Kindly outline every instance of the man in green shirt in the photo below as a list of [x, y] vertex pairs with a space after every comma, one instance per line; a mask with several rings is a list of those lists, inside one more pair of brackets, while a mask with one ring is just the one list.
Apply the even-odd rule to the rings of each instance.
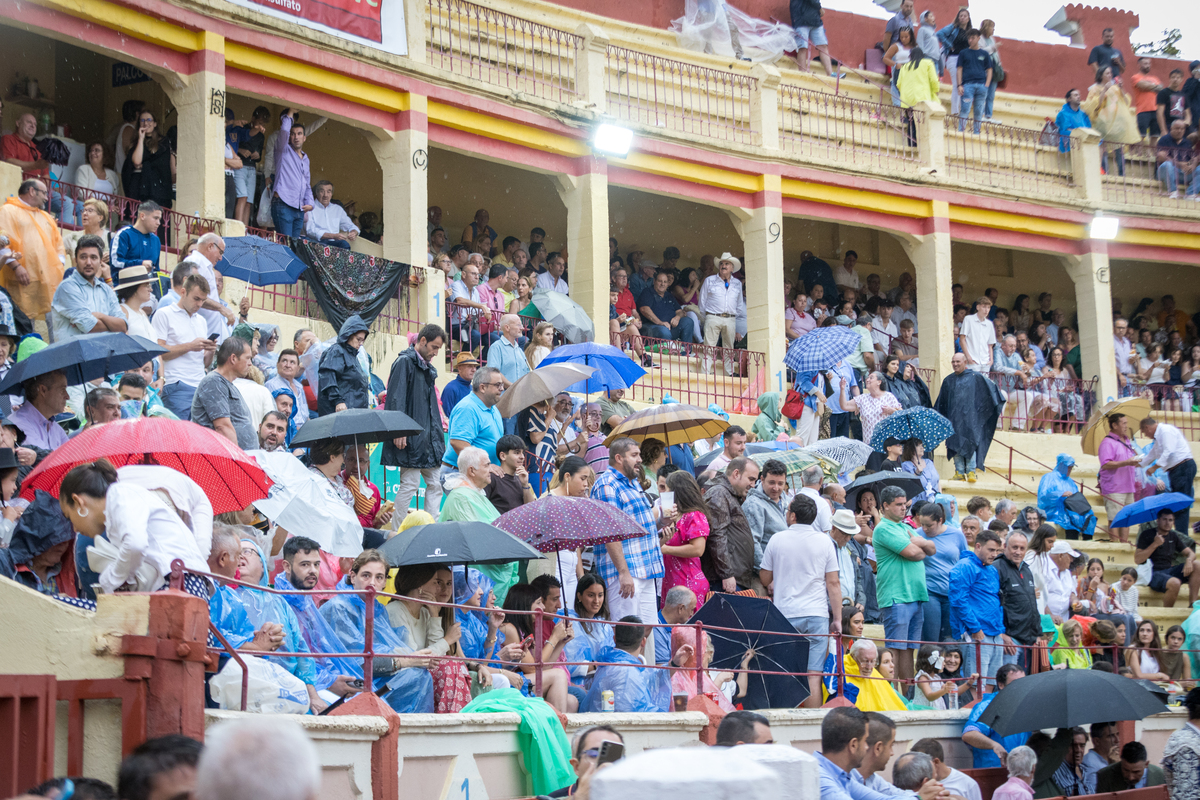
[[634, 412], [633, 407], [626, 401], [622, 399], [625, 393], [625, 389], [612, 389], [607, 392], [607, 396], [600, 399], [600, 406], [602, 414], [602, 433], [606, 436], [626, 418]]
[[873, 540], [877, 564], [877, 591], [878, 603], [884, 617], [885, 640], [895, 659], [897, 680], [908, 681], [914, 677], [913, 653], [921, 646], [913, 643], [921, 638], [925, 604], [928, 598], [923, 560], [937, 552], [934, 542], [916, 534], [914, 530], [903, 522], [907, 504], [904, 489], [889, 485], [881, 491], [881, 508], [884, 519], [874, 529]]

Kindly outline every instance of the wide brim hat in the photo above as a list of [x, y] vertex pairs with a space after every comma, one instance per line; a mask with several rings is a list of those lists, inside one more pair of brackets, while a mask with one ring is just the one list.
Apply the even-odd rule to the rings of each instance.
[[144, 265], [135, 265], [128, 267], [122, 268], [118, 273], [116, 284], [117, 288], [124, 288], [139, 284], [156, 282], [158, 278], [150, 274]]
[[727, 262], [731, 264], [735, 273], [741, 271], [742, 266], [740, 260], [728, 252], [724, 252], [717, 260], [718, 265], [723, 262]]

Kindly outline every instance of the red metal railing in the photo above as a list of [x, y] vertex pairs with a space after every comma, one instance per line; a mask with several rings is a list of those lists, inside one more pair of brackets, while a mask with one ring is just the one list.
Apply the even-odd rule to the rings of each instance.
[[1001, 415], [1003, 429], [1020, 431], [1080, 434], [1096, 402], [1095, 394], [1096, 378], [1085, 380], [1006, 372], [989, 372], [988, 375], [1007, 396]]
[[1129, 383], [1127, 396], [1140, 396], [1151, 400], [1155, 419], [1178, 427], [1185, 437], [1191, 441], [1200, 441], [1200, 415], [1191, 411], [1197, 401], [1197, 387], [1163, 384], [1139, 384]]
[[817, 158], [846, 163], [867, 170], [883, 168], [896, 169], [897, 162], [914, 164], [920, 161], [917, 143], [917, 128], [927, 123], [924, 112], [881, 103], [858, 100], [837, 94], [806, 89], [785, 83], [779, 89], [780, 146], [783, 151], [805, 158]]
[[980, 134], [973, 134], [973, 119], [964, 119], [965, 130], [959, 131], [960, 116], [946, 116], [945, 121], [946, 166], [951, 179], [987, 189], [1021, 192], [1062, 199], [1075, 197], [1075, 188], [1069, 154], [1059, 152], [1056, 136], [1044, 137], [1041, 131], [986, 122], [982, 123]]
[[247, 226], [246, 229], [246, 234], [266, 239], [275, 243], [282, 244], [290, 247], [289, 237], [272, 229], [265, 229]]
[[650, 127], [751, 145], [754, 135], [750, 115], [750, 99], [757, 86], [757, 80], [745, 74], [709, 68], [611, 45], [606, 50], [606, 89], [609, 112], [618, 118]]
[[486, 84], [560, 103], [569, 103], [576, 97], [575, 78], [576, 63], [583, 40], [577, 35], [462, 0], [428, 0], [427, 54], [430, 65]]
[[[766, 369], [766, 357], [762, 352], [666, 340], [638, 335], [645, 353], [653, 363], [646, 374], [627, 390], [626, 398], [648, 402], [660, 402], [663, 395], [670, 394], [679, 402], [705, 407], [714, 402], [725, 408], [737, 403], [749, 386], [760, 380]], [[634, 346], [621, 334], [613, 334], [610, 343], [636, 356]]]
[[[1107, 202], [1163, 208], [1194, 209], [1197, 205], [1184, 197], [1193, 176], [1181, 177], [1178, 186], [1179, 198], [1170, 197], [1165, 183], [1158, 177], [1157, 146], [1145, 144], [1134, 144], [1119, 147], [1108, 146], [1107, 169], [1102, 177], [1103, 197]], [[1123, 169], [1117, 155], [1119, 151], [1123, 162]]]

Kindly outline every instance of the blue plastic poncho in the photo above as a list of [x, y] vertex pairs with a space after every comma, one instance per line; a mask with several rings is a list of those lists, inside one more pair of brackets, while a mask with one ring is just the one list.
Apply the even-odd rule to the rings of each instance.
[[[564, 650], [564, 657], [567, 662], [595, 662], [599, 660], [598, 654], [614, 646], [614, 626], [602, 623], [583, 620], [572, 624], [575, 634], [573, 639], [569, 641]], [[590, 685], [589, 665], [583, 665], [569, 667], [572, 683], [585, 689]], [[571, 618], [580, 619], [576, 612], [572, 610], [567, 612]]]
[[[306, 653], [310, 651], [301, 631], [297, 618], [285, 600], [281, 596], [237, 586], [234, 590], [241, 600], [251, 624], [258, 630], [266, 621], [280, 624], [284, 631], [284, 641], [280, 649], [285, 652]], [[268, 656], [268, 660], [278, 664], [307, 685], [316, 686], [316, 671], [313, 658]], [[263, 551], [251, 540], [244, 538], [241, 542], [251, 544], [262, 565], [262, 573], [258, 585], [266, 587], [269, 568]]]
[[1200, 599], [1192, 604], [1193, 611], [1182, 624], [1186, 637], [1184, 647], [1188, 652], [1191, 662], [1193, 675], [1200, 674]]
[[281, 387], [272, 391], [272, 396], [276, 399], [281, 395], [285, 395], [291, 398], [292, 404], [287, 426], [287, 433], [285, 442], [285, 446], [290, 447], [291, 442], [297, 431], [297, 426], [295, 420], [298, 409], [297, 405], [298, 401], [292, 390], [286, 387]]
[[465, 658], [488, 661], [494, 659], [501, 645], [500, 636], [496, 637], [491, 652], [484, 652], [488, 629], [486, 608], [489, 598], [493, 599], [494, 583], [490, 578], [476, 569], [457, 566], [453, 568], [454, 588], [454, 603], [463, 605], [478, 592], [481, 609], [474, 610], [455, 609], [456, 620], [461, 626], [459, 646]]
[[1043, 476], [1039, 484], [1037, 495], [1038, 507], [1046, 514], [1047, 520], [1056, 524], [1066, 530], [1079, 531], [1083, 539], [1091, 539], [1097, 523], [1096, 515], [1089, 510], [1086, 515], [1077, 513], [1066, 508], [1065, 503], [1067, 497], [1080, 491], [1078, 484], [1070, 478], [1068, 472], [1075, 464], [1074, 458], [1066, 454], [1059, 454], [1055, 469]]
[[[331, 627], [320, 613], [310, 594], [279, 595], [289, 606], [296, 618], [302, 635], [310, 652], [319, 653], [347, 652]], [[324, 691], [341, 676], [357, 679], [362, 679], [362, 662], [358, 660], [333, 657], [315, 659], [316, 680], [313, 686]], [[274, 588], [281, 590], [295, 590], [285, 574], [281, 573], [275, 577]]]
[[[374, 682], [376, 692], [398, 713], [433, 713], [434, 705], [432, 677], [427, 669], [412, 667], [402, 669], [390, 676], [379, 676]], [[320, 608], [319, 612], [334, 630], [345, 652], [363, 652], [365, 642], [365, 600], [359, 595], [336, 594]], [[385, 607], [375, 599], [374, 620], [374, 649], [379, 656], [414, 654], [414, 648], [410, 645], [406, 628], [396, 629], [391, 626]], [[339, 591], [353, 590], [347, 578], [336, 586]]]
[[228, 586], [218, 585], [215, 592], [209, 598], [209, 611], [210, 621], [225, 638], [231, 647], [237, 649], [253, 639], [256, 630], [250, 621], [243, 603], [236, 593]]
[[600, 651], [596, 660], [600, 662], [611, 662], [616, 665], [600, 666], [593, 677], [591, 687], [580, 709], [581, 713], [603, 711], [601, 693], [606, 690], [614, 691], [615, 712], [668, 712], [671, 699], [670, 670], [649, 668], [639, 658], [614, 647], [608, 647]]

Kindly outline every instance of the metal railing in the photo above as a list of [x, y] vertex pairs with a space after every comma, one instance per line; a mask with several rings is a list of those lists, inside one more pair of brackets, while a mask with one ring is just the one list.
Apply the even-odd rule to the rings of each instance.
[[1149, 384], [1131, 383], [1126, 387], [1128, 396], [1139, 396], [1150, 399], [1156, 420], [1176, 426], [1189, 441], [1200, 441], [1200, 415], [1191, 410], [1196, 404], [1200, 387], [1168, 384]]
[[1102, 179], [1102, 193], [1104, 200], [1114, 203], [1165, 208], [1187, 209], [1196, 207], [1196, 202], [1187, 200], [1185, 195], [1193, 176], [1181, 177], [1178, 182], [1179, 198], [1171, 198], [1165, 182], [1158, 177], [1157, 146], [1146, 144], [1117, 146], [1107, 145], [1102, 158], [1106, 167]]
[[757, 88], [757, 80], [749, 75], [699, 66], [682, 61], [660, 57], [617, 46], [610, 45], [606, 52], [606, 90], [609, 113], [621, 119], [649, 127], [744, 144], [753, 144], [754, 133], [750, 116], [750, 96]]
[[[1053, 199], [1068, 199], [1076, 195], [1069, 153], [1059, 152], [1057, 135], [1047, 135], [1040, 131], [983, 121], [979, 135], [973, 132], [974, 120], [947, 115], [944, 122], [947, 172], [952, 179], [978, 187], [1000, 191], [1034, 194]], [[964, 127], [960, 132], [960, 120]]]
[[576, 98], [575, 75], [583, 39], [577, 35], [462, 0], [428, 0], [427, 62], [432, 66], [515, 93], [525, 94], [560, 103], [569, 103]]
[[1081, 433], [1096, 403], [1096, 378], [1086, 380], [992, 371], [987, 374], [1007, 398], [1001, 412], [1001, 426], [1007, 430], [1041, 433], [1065, 433], [1075, 435]]
[[274, 230], [247, 226], [246, 229], [246, 234], [265, 239], [272, 242], [291, 247], [289, 237]]
[[890, 104], [859, 100], [841, 95], [807, 89], [785, 83], [779, 87], [780, 146], [782, 151], [806, 158], [814, 158], [851, 164], [864, 170], [895, 169], [898, 162], [905, 166], [920, 163], [918, 144], [918, 127], [926, 124], [924, 111], [898, 107]]
[[[766, 371], [766, 356], [763, 352], [660, 339], [638, 334], [638, 338], [650, 365], [646, 374], [627, 390], [627, 399], [648, 402], [660, 402], [664, 394], [671, 394], [678, 402], [706, 407], [714, 402], [723, 407], [731, 407], [737, 403], [749, 386], [754, 385]], [[627, 350], [636, 361], [636, 348], [624, 334], [613, 334], [610, 343]]]

